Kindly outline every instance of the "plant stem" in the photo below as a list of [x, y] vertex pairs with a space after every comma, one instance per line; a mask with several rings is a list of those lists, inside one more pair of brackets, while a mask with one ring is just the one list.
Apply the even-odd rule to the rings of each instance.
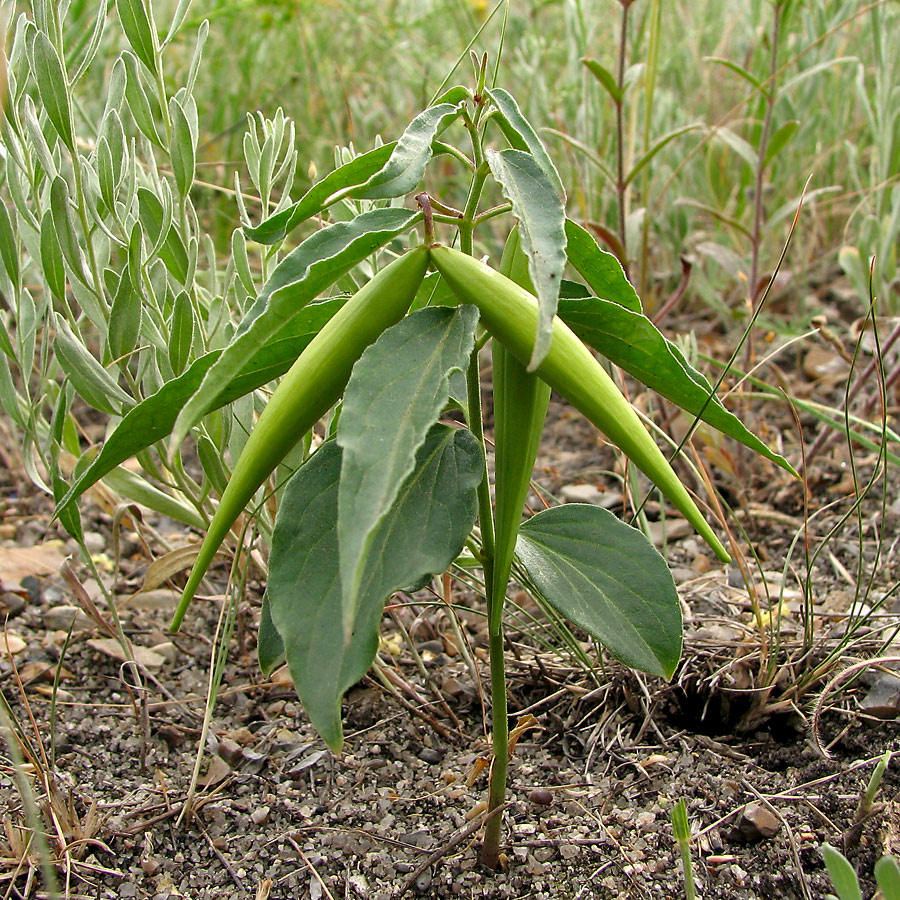
[[616, 103], [616, 184], [618, 228], [622, 251], [621, 263], [627, 276], [629, 271], [627, 251], [626, 224], [626, 193], [624, 147], [625, 135], [623, 90], [626, 64], [627, 25], [630, 2], [621, 2], [622, 8], [618, 54], [617, 86], [620, 98]]

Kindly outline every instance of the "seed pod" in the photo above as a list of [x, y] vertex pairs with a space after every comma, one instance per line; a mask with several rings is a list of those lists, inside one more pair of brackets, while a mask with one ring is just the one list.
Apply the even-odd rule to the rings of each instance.
[[[633, 461], [676, 507], [723, 561], [729, 561], [730, 557], [632, 407], [600, 364], [567, 325], [558, 316], [554, 318], [550, 350], [536, 373], [581, 412]], [[538, 303], [531, 294], [501, 274], [469, 256], [451, 248], [436, 245], [430, 248], [431, 260], [460, 301], [478, 306], [483, 325], [523, 363], [529, 361], [538, 323]]]
[[354, 364], [368, 346], [386, 329], [400, 320], [411, 305], [428, 265], [428, 253], [420, 247], [389, 264], [361, 289], [327, 322], [285, 375], [264, 409], [239, 458], [202, 544], [170, 627], [177, 630], [200, 582], [225, 536], [258, 489], [288, 452], [338, 400], [348, 381]]
[[[495, 470], [495, 540], [492, 594], [493, 602], [489, 615], [489, 627], [492, 634], [499, 633], [502, 609], [519, 527], [549, 403], [550, 387], [536, 374], [529, 373], [525, 365], [509, 351], [500, 340], [492, 342]], [[500, 265], [501, 272], [526, 289], [531, 287], [526, 257], [520, 246], [518, 229], [514, 229], [509, 236]]]

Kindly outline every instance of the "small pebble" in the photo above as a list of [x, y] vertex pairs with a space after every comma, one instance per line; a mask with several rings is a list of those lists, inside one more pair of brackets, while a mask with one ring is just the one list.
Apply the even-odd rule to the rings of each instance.
[[443, 752], [433, 748], [425, 747], [418, 754], [418, 758], [430, 764], [437, 764], [441, 762], [443, 758]]
[[260, 825], [264, 823], [268, 820], [271, 810], [270, 806], [264, 806], [256, 809], [250, 814], [251, 821], [256, 825]]
[[553, 800], [552, 792], [546, 789], [535, 788], [528, 792], [527, 798], [530, 802], [540, 806], [548, 806], [552, 804]]

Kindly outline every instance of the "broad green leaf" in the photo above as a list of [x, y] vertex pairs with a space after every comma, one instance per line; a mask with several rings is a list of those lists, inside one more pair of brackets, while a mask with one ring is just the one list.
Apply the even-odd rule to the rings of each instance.
[[54, 342], [54, 352], [57, 360], [77, 391], [83, 399], [95, 408], [113, 415], [119, 415], [123, 406], [127, 408], [133, 406], [133, 401], [118, 385], [114, 379], [91, 354], [75, 335], [62, 317], [54, 313], [56, 336]]
[[335, 170], [311, 187], [296, 204], [273, 215], [255, 227], [245, 227], [244, 231], [248, 238], [262, 244], [273, 244], [278, 242], [304, 221], [317, 214], [329, 205], [329, 198], [341, 191], [364, 184], [387, 163], [397, 142], [393, 142], [376, 148], [361, 155]]
[[863, 900], [857, 876], [850, 863], [840, 851], [826, 843], [822, 848], [822, 853], [832, 884], [841, 900]]
[[168, 343], [169, 361], [175, 375], [181, 375], [189, 361], [197, 326], [190, 297], [187, 292], [183, 291], [177, 295], [174, 303]]
[[673, 578], [663, 558], [641, 532], [624, 523], [604, 508], [584, 504], [568, 504], [539, 512], [521, 526], [516, 552], [540, 597], [569, 621], [584, 629], [626, 665], [653, 674], [671, 678], [681, 656], [682, 622], [680, 605]]
[[492, 172], [506, 198], [511, 202], [514, 216], [518, 219], [521, 247], [528, 259], [528, 269], [539, 305], [538, 326], [528, 370], [533, 372], [543, 360], [550, 346], [553, 318], [556, 312], [560, 286], [566, 262], [565, 200], [533, 155], [520, 150], [513, 149], [502, 151], [487, 150], [486, 157]]
[[433, 154], [432, 143], [436, 137], [458, 114], [456, 105], [444, 103], [430, 107], [415, 117], [402, 134], [385, 165], [358, 188], [351, 191], [350, 196], [368, 199], [384, 199], [402, 196], [412, 191], [423, 178], [425, 169]]
[[537, 132], [523, 114], [513, 96], [507, 91], [501, 88], [485, 91], [494, 103], [497, 110], [497, 121], [512, 147], [531, 154], [559, 195], [565, 200], [565, 190], [557, 170]]
[[770, 140], [767, 148], [763, 167], [767, 167], [790, 141], [798, 129], [800, 124], [798, 120], [790, 120], [782, 125], [775, 131]]
[[134, 351], [137, 346], [141, 328], [142, 314], [142, 297], [132, 284], [129, 270], [126, 265], [119, 278], [110, 313], [108, 336], [109, 353], [112, 360], [124, 359]]
[[182, 198], [186, 197], [193, 183], [195, 168], [195, 150], [193, 133], [184, 109], [174, 96], [170, 101], [169, 106], [172, 128], [171, 154], [172, 170], [179, 193]]
[[345, 642], [340, 612], [341, 590], [337, 527], [341, 450], [333, 441], [321, 446], [286, 485], [276, 521], [269, 564], [268, 598], [272, 620], [282, 640], [293, 680], [310, 720], [331, 749], [338, 752], [343, 740], [339, 705], [344, 692], [363, 676], [374, 659], [384, 601], [393, 593], [447, 568], [457, 556], [476, 520], [476, 487], [480, 483], [484, 463], [477, 442], [468, 431], [435, 425], [416, 455], [414, 469], [402, 486], [391, 508], [373, 538], [371, 561], [364, 574], [349, 643]]
[[[128, 412], [104, 443], [100, 452], [75, 482], [61, 505], [70, 503], [115, 467], [170, 434], [179, 411], [198, 388], [206, 374], [223, 352], [217, 349], [198, 359], [179, 377], [167, 383]], [[344, 303], [345, 298], [331, 298], [309, 304], [269, 342], [248, 360], [216, 401], [217, 409], [284, 374], [315, 335]]]
[[614, 255], [602, 249], [589, 232], [568, 218], [565, 224], [567, 242], [566, 251], [569, 262], [583, 278], [596, 296], [613, 302], [638, 313], [642, 312], [641, 302], [634, 288], [627, 278], [620, 262]]
[[610, 301], [590, 297], [578, 299], [562, 298], [560, 304], [559, 315], [581, 340], [673, 403], [789, 471], [794, 472], [785, 459], [771, 450], [745, 427], [736, 416], [724, 407], [705, 376], [691, 366], [677, 347], [666, 339], [647, 317]]
[[257, 637], [257, 656], [261, 672], [267, 677], [285, 661], [285, 651], [284, 644], [272, 620], [271, 607], [268, 591], [263, 594], [261, 613]]
[[313, 298], [371, 254], [408, 228], [419, 217], [416, 211], [396, 208], [382, 208], [369, 211], [348, 222], [337, 223], [315, 232], [280, 262], [242, 322], [234, 338], [205, 378], [199, 389], [180, 413], [173, 432], [172, 447], [178, 447], [190, 428], [216, 403], [219, 394], [254, 352], [264, 345], [276, 332]]
[[584, 58], [580, 60], [607, 92], [615, 104], [620, 105], [623, 99], [623, 92], [619, 87], [616, 79], [608, 69], [594, 59]]
[[378, 526], [388, 514], [405, 479], [413, 468], [417, 451], [448, 400], [450, 373], [465, 368], [473, 348], [478, 312], [473, 306], [454, 308], [427, 308], [411, 314], [384, 332], [358, 359], [345, 392], [336, 438], [344, 454], [340, 491], [338, 526], [345, 634], [349, 638]]
[[116, 0], [116, 6], [122, 28], [133, 51], [150, 72], [156, 75], [158, 70], [156, 47], [156, 41], [151, 20], [150, 12], [144, 0]]
[[41, 102], [54, 129], [61, 140], [71, 152], [75, 152], [71, 105], [63, 66], [55, 47], [45, 33], [38, 31], [34, 36], [31, 55], [31, 63]]

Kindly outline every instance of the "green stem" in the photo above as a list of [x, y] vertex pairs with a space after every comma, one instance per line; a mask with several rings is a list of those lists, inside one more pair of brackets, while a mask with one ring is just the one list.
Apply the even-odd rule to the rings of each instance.
[[[504, 654], [504, 639], [501, 621], [496, 632], [489, 635], [489, 647], [492, 705], [492, 742], [493, 758], [490, 773], [488, 804], [488, 818], [481, 853], [481, 863], [495, 871], [500, 865], [499, 850], [503, 815], [489, 815], [504, 803], [506, 794], [509, 756], [509, 735]], [[489, 590], [490, 580], [487, 584]]]

